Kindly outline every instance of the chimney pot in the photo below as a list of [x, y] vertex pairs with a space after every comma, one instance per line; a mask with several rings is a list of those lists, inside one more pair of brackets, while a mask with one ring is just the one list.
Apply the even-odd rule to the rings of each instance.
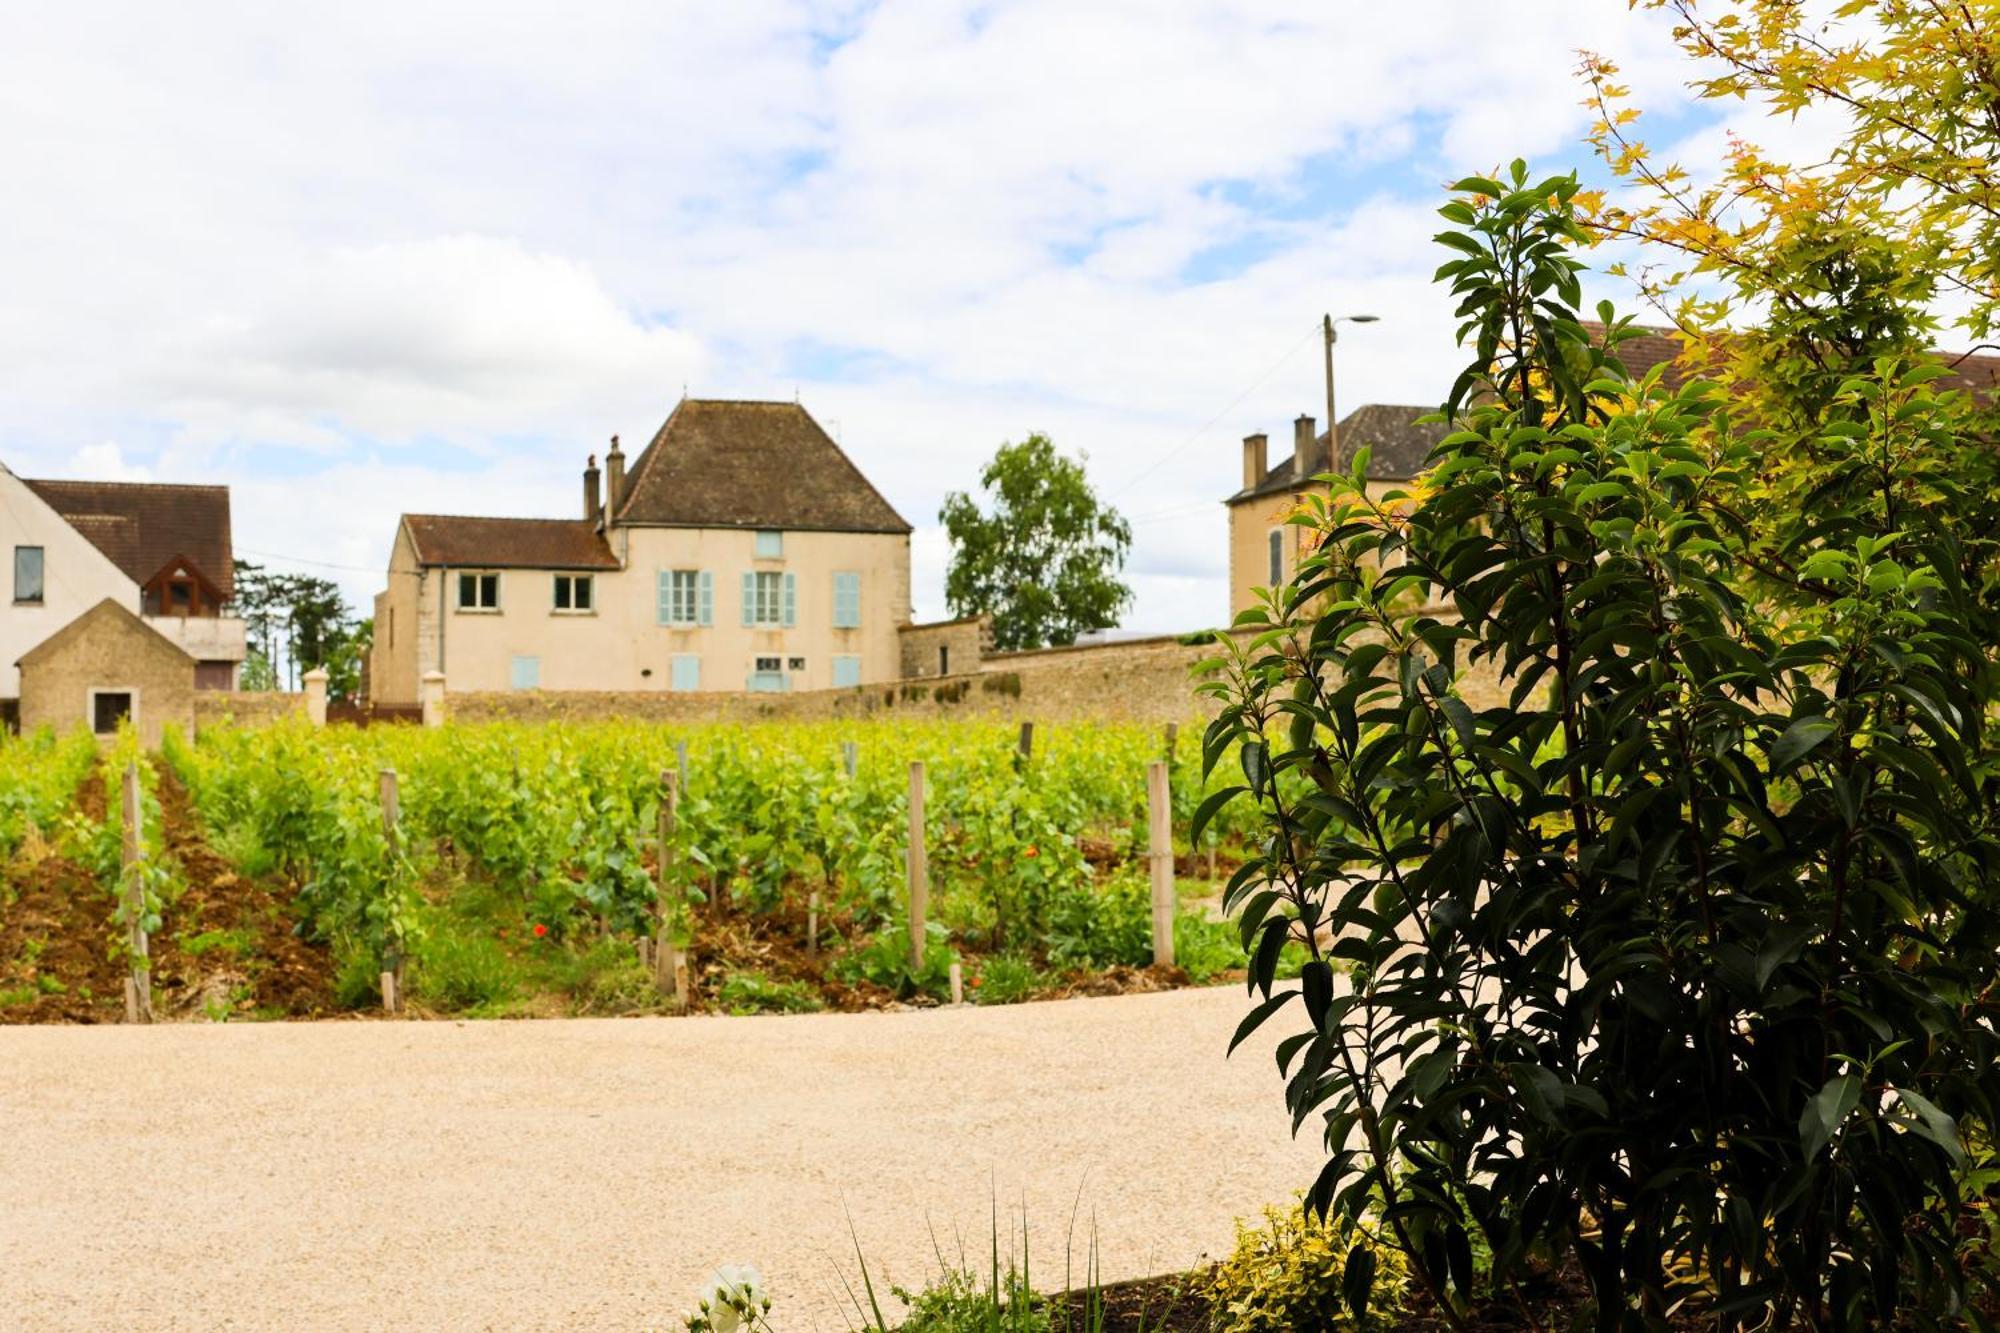
[[587, 521], [595, 522], [601, 517], [600, 488], [600, 475], [595, 455], [588, 456], [586, 469], [583, 474], [584, 500], [584, 515]]
[[1300, 415], [1295, 422], [1294, 451], [1294, 480], [1302, 482], [1325, 469], [1325, 460], [1318, 447], [1315, 418], [1310, 415]]
[[1245, 436], [1243, 440], [1243, 488], [1250, 489], [1261, 483], [1268, 473], [1268, 436], [1261, 432]]
[[606, 512], [609, 517], [615, 518], [625, 498], [625, 456], [620, 447], [618, 436], [612, 435], [610, 442], [610, 449], [606, 457], [607, 483]]

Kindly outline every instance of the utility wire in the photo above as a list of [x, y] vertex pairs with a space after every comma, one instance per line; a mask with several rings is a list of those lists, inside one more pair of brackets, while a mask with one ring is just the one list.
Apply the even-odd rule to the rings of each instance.
[[1254, 382], [1223, 408], [1172, 449], [1161, 455], [1109, 498], [1116, 499], [1126, 494], [1202, 437], [1209, 430], [1265, 384], [1280, 369], [1291, 360], [1308, 341], [1322, 332], [1322, 325], [1316, 321], [1299, 340], [1295, 343]]

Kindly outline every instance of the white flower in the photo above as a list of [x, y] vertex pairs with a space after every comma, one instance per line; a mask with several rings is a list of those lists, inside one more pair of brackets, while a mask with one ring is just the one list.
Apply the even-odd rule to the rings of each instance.
[[753, 1324], [758, 1315], [768, 1310], [770, 1305], [761, 1272], [751, 1265], [723, 1265], [716, 1270], [703, 1294], [701, 1309], [714, 1333], [734, 1333]]

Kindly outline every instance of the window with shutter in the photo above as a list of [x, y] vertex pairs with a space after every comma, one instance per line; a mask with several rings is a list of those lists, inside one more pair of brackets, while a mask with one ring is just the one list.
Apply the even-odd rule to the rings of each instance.
[[861, 657], [854, 655], [837, 655], [832, 658], [832, 685], [836, 688], [854, 687], [861, 683]]
[[670, 688], [675, 691], [694, 691], [700, 689], [700, 656], [691, 654], [675, 655], [671, 660], [670, 673]]
[[796, 576], [790, 572], [783, 575], [782, 592], [783, 599], [782, 624], [788, 628], [796, 626]]
[[837, 572], [833, 575], [834, 627], [845, 629], [858, 628], [860, 624], [860, 574], [853, 572]]

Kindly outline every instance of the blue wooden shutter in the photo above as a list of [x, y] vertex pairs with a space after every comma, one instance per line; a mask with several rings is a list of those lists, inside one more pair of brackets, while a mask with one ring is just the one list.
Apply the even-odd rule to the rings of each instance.
[[672, 571], [662, 570], [657, 572], [657, 623], [664, 625], [670, 624], [672, 619]]
[[698, 623], [705, 627], [713, 625], [714, 582], [712, 572], [704, 570], [699, 573], [698, 581], [699, 595], [699, 608]]
[[860, 578], [857, 572], [838, 572], [833, 575], [834, 609], [834, 628], [858, 628], [860, 624]]
[[700, 671], [700, 658], [692, 655], [678, 655], [671, 660], [671, 688], [677, 691], [693, 691], [699, 689]]
[[832, 685], [837, 688], [851, 687], [860, 685], [860, 675], [861, 657], [852, 655], [835, 655], [832, 660]]
[[783, 575], [783, 600], [782, 623], [787, 629], [796, 625], [796, 575], [788, 572]]
[[742, 576], [742, 623], [745, 627], [752, 626], [755, 622], [756, 581], [754, 572], [746, 572]]

